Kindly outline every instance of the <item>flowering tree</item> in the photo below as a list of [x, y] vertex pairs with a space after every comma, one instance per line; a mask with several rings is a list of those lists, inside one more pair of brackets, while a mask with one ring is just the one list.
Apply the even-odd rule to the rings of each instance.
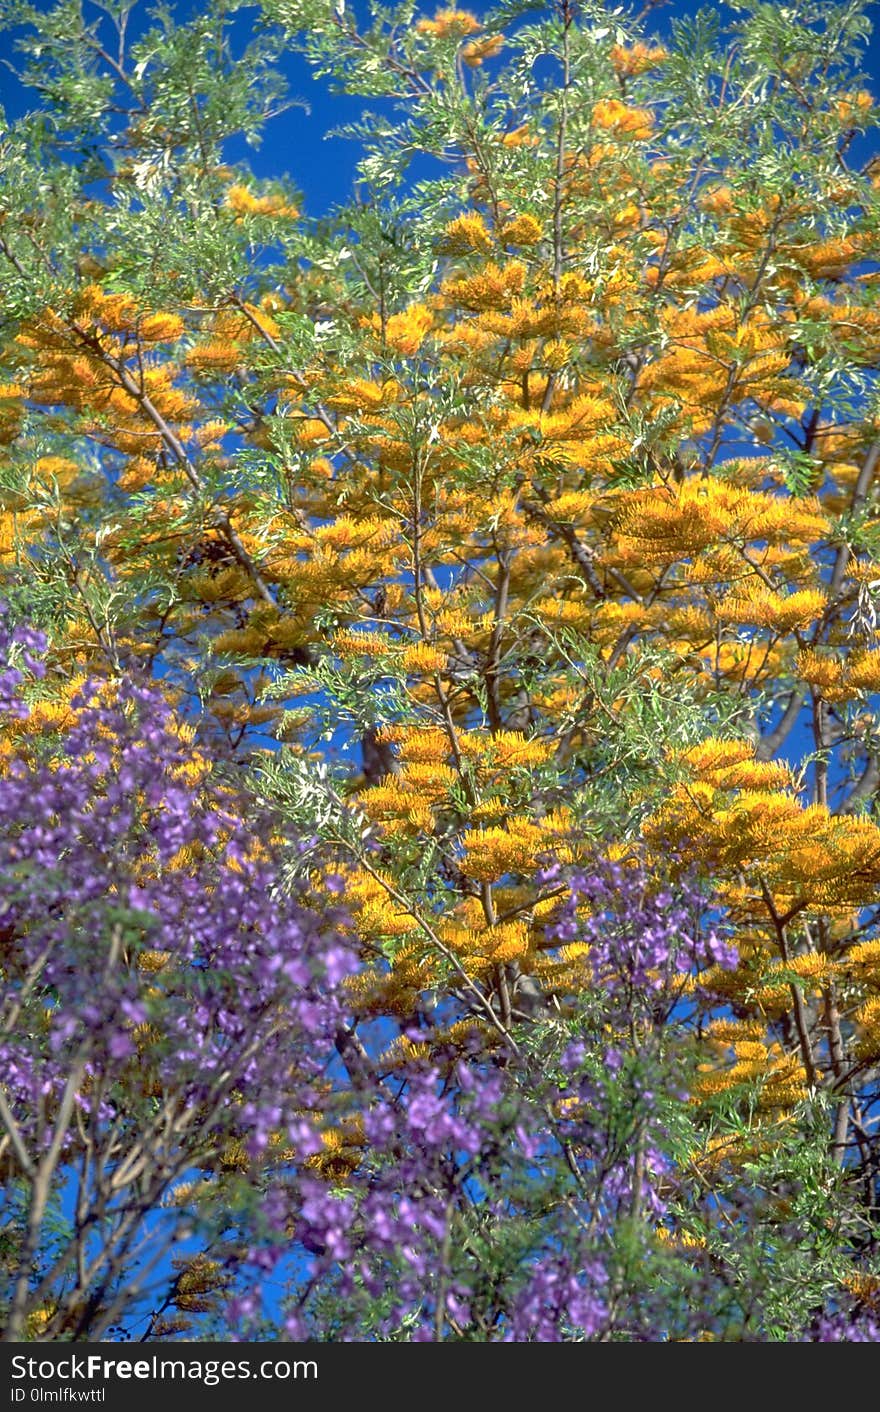
[[[98, 1337], [125, 1316], [210, 1307], [205, 1295], [231, 1285], [248, 1251], [235, 1242], [228, 1176], [244, 1163], [257, 1173], [273, 1149], [296, 1143], [315, 1105], [328, 1046], [343, 1020], [337, 983], [354, 965], [328, 921], [287, 896], [265, 905], [275, 879], [271, 852], [234, 811], [241, 801], [208, 779], [211, 765], [186, 750], [187, 733], [176, 726], [157, 692], [125, 683], [111, 699], [93, 682], [72, 702], [72, 720], [55, 749], [29, 748], [27, 710], [14, 692], [22, 671], [8, 663], [1, 679], [12, 741], [0, 787], [0, 927], [3, 973], [0, 1043], [0, 1149], [9, 1199], [3, 1226], [3, 1265], [10, 1276], [5, 1337]], [[5, 634], [0, 647], [17, 646], [25, 659], [43, 644], [32, 634]], [[181, 1242], [201, 1238], [194, 1255], [170, 1265], [169, 1252]]]
[[315, 1339], [500, 1340], [877, 1337], [864, 1305], [840, 1297], [853, 1267], [844, 1243], [861, 1235], [822, 1136], [763, 1129], [750, 1155], [732, 1128], [728, 1151], [706, 1150], [687, 1090], [694, 1087], [694, 976], [710, 965], [730, 974], [739, 958], [707, 914], [707, 898], [690, 881], [660, 892], [644, 873], [597, 862], [589, 873], [550, 865], [540, 877], [560, 898], [547, 940], [558, 949], [554, 1013], [533, 1014], [527, 1027], [506, 1025], [464, 970], [458, 990], [423, 1007], [392, 1040], [386, 1022], [355, 1037], [351, 1002], [362, 986], [351, 947], [340, 942], [343, 914], [318, 914], [276, 888], [284, 841], [241, 824], [242, 799], [217, 780], [155, 688], [87, 682], [61, 731], [35, 741], [22, 685], [44, 679], [42, 635], [4, 627], [1, 687], [8, 746], [0, 788], [3, 963], [0, 1140], [7, 1194], [2, 1228], [5, 1280], [1, 1291], [6, 1339], [165, 1338], [190, 1331]]
[[[306, 1206], [313, 1281], [295, 1319], [359, 1319], [379, 1335], [478, 1329], [480, 1337], [696, 1336], [686, 1320], [633, 1324], [623, 1254], [642, 1239], [684, 1241], [707, 1282], [753, 1292], [768, 1249], [807, 1301], [730, 1303], [707, 1337], [793, 1337], [876, 1292], [876, 1113], [880, 1026], [875, 899], [879, 873], [875, 520], [878, 200], [867, 134], [877, 115], [857, 69], [867, 26], [861, 4], [746, 5], [728, 36], [705, 13], [656, 35], [599, 4], [506, 7], [497, 14], [335, 11], [322, 0], [267, 0], [251, 46], [234, 55], [227, 11], [209, 6], [186, 24], [110, 6], [7, 7], [39, 105], [4, 138], [0, 257], [5, 264], [0, 547], [10, 600], [48, 631], [50, 672], [31, 693], [25, 733], [35, 744], [77, 728], [84, 676], [110, 683], [140, 666], [193, 727], [195, 746], [309, 844], [262, 860], [279, 889], [333, 901], [326, 879], [346, 893], [345, 935], [359, 966], [345, 981], [346, 1020], [328, 1022], [340, 1068], [336, 1138], [324, 1121]], [[353, 200], [314, 224], [283, 177], [262, 182], [227, 161], [231, 137], [254, 137], [284, 99], [279, 67], [291, 51], [379, 110], [351, 132], [364, 146]], [[521, 1172], [504, 1251], [461, 1269], [437, 1256], [444, 1291], [367, 1316], [394, 1261], [366, 1217], [395, 1164], [431, 1196], [424, 1236], [462, 1252], [450, 1233], [467, 1200], [488, 1221], [476, 1168]], [[439, 1149], [407, 1161], [406, 1103], [424, 1115], [442, 1091]], [[543, 1116], [540, 1140], [522, 1114], [483, 1148], [484, 1096]], [[547, 1201], [557, 1226], [538, 1220], [545, 1142], [577, 1188]], [[691, 890], [707, 875], [729, 938], [710, 946]], [[562, 1117], [579, 1084], [593, 1085], [589, 1125], [569, 1140]], [[664, 1093], [683, 1128], [667, 1152], [648, 1109]], [[655, 1149], [664, 1182], [685, 1204], [669, 1225], [647, 1174]], [[607, 1210], [615, 1188], [619, 1211], [600, 1240], [579, 1201]], [[629, 928], [601, 890], [610, 875], [638, 918]], [[546, 1257], [531, 1307], [519, 1281], [540, 1248]], [[504, 1307], [473, 1302], [478, 1262]], [[554, 1264], [565, 1238], [578, 1268]], [[590, 1238], [562, 1237], [569, 1216]]]

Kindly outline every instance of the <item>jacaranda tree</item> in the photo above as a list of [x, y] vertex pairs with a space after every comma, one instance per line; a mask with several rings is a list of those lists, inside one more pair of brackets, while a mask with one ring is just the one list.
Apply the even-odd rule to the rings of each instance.
[[[709, 11], [654, 27], [597, 3], [507, 4], [490, 13], [332, 6], [325, 0], [266, 0], [256, 11], [206, 3], [193, 15], [71, 0], [49, 9], [6, 1], [0, 10], [34, 106], [1, 137], [0, 554], [10, 621], [45, 633], [44, 675], [16, 678], [2, 752], [10, 834], [3, 960], [12, 1047], [36, 1045], [44, 1060], [10, 1056], [2, 1082], [15, 1336], [78, 1337], [140, 1318], [137, 1337], [182, 1330], [186, 1303], [124, 1301], [164, 1268], [155, 1233], [184, 1220], [203, 1279], [187, 1309], [200, 1328], [330, 1339], [873, 1339], [880, 1054], [878, 537], [880, 189], [870, 136], [878, 114], [859, 70], [869, 28], [862, 3], [739, 4], [727, 31]], [[355, 189], [318, 220], [283, 175], [258, 181], [234, 156], [283, 107], [289, 55], [365, 105]], [[103, 1285], [70, 1211], [135, 1171], [151, 1252], [135, 1252], [100, 1221]], [[172, 1035], [211, 970], [192, 938], [197, 916], [212, 958], [232, 949], [226, 981], [249, 1021], [204, 1010], [212, 1041], [175, 1051]], [[223, 1067], [223, 1166], [211, 1097], [227, 1018], [256, 1044], [254, 1024], [271, 1026], [260, 1070]], [[173, 1151], [124, 1135], [186, 1102], [192, 1125]], [[155, 1091], [135, 1087], [155, 1043]]]

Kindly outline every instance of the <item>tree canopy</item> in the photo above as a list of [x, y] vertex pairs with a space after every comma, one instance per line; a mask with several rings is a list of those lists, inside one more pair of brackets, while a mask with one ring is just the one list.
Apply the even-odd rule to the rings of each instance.
[[[739, 4], [727, 29], [710, 10], [671, 20], [572, 0], [472, 12], [272, 0], [247, 8], [202, 2], [196, 14], [69, 0], [48, 9], [4, 0], [0, 14], [34, 105], [0, 135], [0, 589], [8, 605], [0, 815], [10, 820], [0, 914], [7, 1056], [0, 1088], [12, 1337], [223, 1335], [237, 1321], [260, 1337], [472, 1340], [873, 1340], [880, 1293], [878, 1254], [880, 629], [880, 402], [880, 167], [872, 141], [879, 115], [861, 69], [869, 28], [863, 3]], [[356, 183], [320, 218], [284, 175], [258, 179], [236, 155], [286, 104], [285, 65], [298, 54], [333, 91], [362, 98]], [[192, 1246], [179, 1267], [127, 1245], [127, 1216], [176, 1201]], [[212, 1068], [269, 1026], [260, 1064]], [[204, 992], [191, 1048], [172, 1053], [195, 989]]]

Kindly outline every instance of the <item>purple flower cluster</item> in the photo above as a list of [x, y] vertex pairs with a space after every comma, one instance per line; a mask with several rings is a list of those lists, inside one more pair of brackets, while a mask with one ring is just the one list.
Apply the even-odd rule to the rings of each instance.
[[[413, 1063], [392, 1086], [377, 1083], [363, 1116], [363, 1159], [346, 1176], [343, 1188], [331, 1192], [325, 1179], [299, 1182], [296, 1211], [290, 1213], [299, 1241], [310, 1254], [310, 1279], [315, 1290], [331, 1291], [338, 1305], [339, 1337], [362, 1338], [368, 1307], [381, 1307], [373, 1336], [423, 1341], [452, 1337], [505, 1341], [557, 1341], [598, 1338], [608, 1329], [608, 1265], [618, 1224], [632, 1212], [634, 1183], [645, 1193], [644, 1211], [659, 1209], [654, 1185], [666, 1163], [662, 1153], [647, 1149], [635, 1175], [632, 1155], [610, 1137], [601, 1087], [586, 1082], [578, 1046], [570, 1045], [555, 1071], [542, 1075], [526, 1061], [475, 1053], [445, 1069]], [[309, 1310], [298, 1306], [287, 1326], [288, 1336], [302, 1338], [310, 1331]], [[591, 1103], [581, 1102], [589, 1087]]]
[[45, 667], [40, 655], [45, 651], [46, 643], [45, 635], [24, 624], [10, 626], [8, 608], [0, 602], [0, 714], [22, 720], [27, 714], [27, 708], [21, 697], [21, 686], [25, 676], [22, 666], [34, 677], [41, 678], [45, 672]]
[[[345, 1015], [339, 984], [358, 964], [337, 931], [339, 915], [313, 909], [278, 889], [277, 827], [194, 756], [160, 692], [131, 680], [119, 684], [89, 683], [73, 703], [76, 724], [53, 739], [25, 737], [0, 778], [0, 1130], [31, 1197], [20, 1277], [9, 1317], [22, 1329], [29, 1305], [27, 1266], [34, 1261], [45, 1207], [43, 1176], [76, 1193], [72, 1235], [57, 1258], [57, 1283], [71, 1302], [88, 1300], [94, 1285], [110, 1278], [136, 1218], [167, 1226], [167, 1240], [186, 1225], [186, 1203], [164, 1205], [175, 1183], [201, 1175], [201, 1187], [219, 1171], [261, 1161], [271, 1149], [315, 1141], [308, 1115], [320, 1108], [326, 1060]], [[29, 714], [21, 697], [22, 667], [39, 677], [40, 638], [0, 626], [0, 681], [12, 729]], [[78, 1249], [79, 1268], [92, 1272], [80, 1290], [69, 1267]], [[95, 1229], [105, 1231], [106, 1249], [94, 1260]]]
[[[524, 1033], [513, 1048], [474, 1045], [465, 1056], [445, 1051], [441, 1028], [433, 1040], [437, 1062], [412, 1061], [361, 1087], [358, 1099], [359, 1149], [337, 1187], [324, 1175], [305, 1176], [288, 1192], [289, 1206], [275, 1221], [279, 1234], [291, 1228], [308, 1257], [308, 1299], [298, 1299], [284, 1326], [288, 1337], [319, 1337], [315, 1322], [333, 1309], [335, 1337], [428, 1340], [457, 1337], [496, 1341], [562, 1341], [606, 1338], [613, 1326], [615, 1298], [620, 1299], [619, 1234], [625, 1227], [641, 1241], [665, 1212], [672, 1175], [664, 1113], [683, 1097], [682, 1074], [659, 1050], [668, 1007], [657, 1016], [657, 972], [672, 982], [699, 960], [732, 964], [734, 957], [713, 930], [699, 926], [706, 904], [696, 888], [651, 894], [641, 873], [598, 867], [591, 878], [576, 872], [555, 926], [558, 944], [589, 935], [598, 1001], [574, 1012], [566, 1026], [549, 1025], [542, 1045]], [[645, 1338], [648, 1315], [634, 1321]]]
[[303, 1100], [297, 1087], [285, 1094], [283, 1074], [317, 1074], [320, 1055], [341, 1022], [335, 982], [356, 964], [338, 939], [327, 940], [327, 920], [278, 892], [272, 859], [255, 842], [267, 827], [242, 826], [227, 790], [192, 784], [193, 763], [162, 697], [152, 689], [128, 682], [104, 705], [91, 685], [74, 704], [79, 718], [47, 761], [14, 759], [0, 782], [0, 927], [15, 955], [5, 983], [4, 1008], [27, 1013], [0, 1038], [0, 1060], [21, 1132], [36, 1141], [51, 1142], [51, 1124], [36, 1132], [41, 1096], [61, 1095], [73, 1067], [82, 1060], [85, 1085], [94, 1092], [96, 1075], [110, 1104], [110, 1078], [136, 1061], [158, 1093], [173, 1092], [181, 1105], [206, 1103], [220, 1081], [237, 1095], [233, 1122], [254, 1154], [264, 1149], [272, 1133], [293, 1122]]
[[804, 1341], [817, 1342], [880, 1342], [880, 1324], [875, 1318], [864, 1315], [845, 1315], [839, 1313], [822, 1315], [815, 1327]]
[[608, 1326], [608, 1307], [606, 1301], [607, 1274], [599, 1260], [579, 1261], [574, 1250], [548, 1254], [533, 1267], [530, 1281], [514, 1300], [504, 1335], [504, 1341], [561, 1342], [565, 1331], [576, 1330], [581, 1338], [588, 1340], [600, 1335]]
[[339, 1296], [349, 1300], [359, 1288], [374, 1299], [393, 1288], [393, 1302], [382, 1322], [386, 1331], [408, 1322], [413, 1340], [434, 1336], [438, 1319], [437, 1298], [444, 1300], [444, 1310], [460, 1323], [469, 1324], [468, 1288], [458, 1277], [448, 1243], [465, 1185], [471, 1183], [470, 1199], [477, 1199], [477, 1176], [490, 1148], [497, 1148], [505, 1123], [502, 1075], [486, 1073], [478, 1085], [466, 1064], [444, 1079], [437, 1069], [413, 1066], [402, 1089], [378, 1085], [363, 1116], [364, 1162], [345, 1193], [329, 1197], [325, 1183], [316, 1181], [305, 1189], [297, 1226], [299, 1238], [315, 1254], [314, 1273], [336, 1271]]
[[[669, 992], [681, 977], [709, 964], [733, 970], [738, 960], [736, 949], [712, 924], [705, 923], [706, 901], [701, 889], [685, 877], [674, 891], [656, 887], [642, 868], [599, 861], [589, 873], [573, 868], [566, 877], [569, 890], [552, 933], [560, 946], [576, 940], [588, 943], [596, 984], [614, 990], [622, 988], [647, 995]], [[544, 882], [556, 880], [562, 870], [553, 864], [541, 875]]]

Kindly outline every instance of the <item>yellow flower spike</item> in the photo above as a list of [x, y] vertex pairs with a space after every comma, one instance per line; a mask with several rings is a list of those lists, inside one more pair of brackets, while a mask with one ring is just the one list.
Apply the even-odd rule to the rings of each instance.
[[432, 312], [424, 304], [413, 304], [403, 312], [389, 316], [385, 326], [385, 341], [389, 349], [403, 356], [413, 356], [418, 353], [433, 326], [434, 320]]
[[446, 254], [464, 254], [471, 251], [489, 252], [493, 247], [493, 238], [482, 216], [477, 213], [470, 213], [457, 218], [445, 227], [440, 249]]
[[532, 246], [538, 244], [544, 235], [540, 222], [532, 215], [523, 213], [504, 225], [501, 232], [501, 238], [505, 244], [521, 246]]
[[846, 672], [846, 685], [856, 690], [871, 692], [880, 691], [880, 649], [854, 655], [848, 662]]
[[461, 52], [462, 61], [470, 68], [480, 67], [486, 60], [496, 57], [501, 51], [505, 42], [503, 36], [495, 35], [472, 41], [464, 45]]
[[398, 660], [400, 666], [404, 672], [418, 674], [431, 674], [444, 671], [448, 664], [448, 654], [441, 649], [426, 643], [418, 643], [405, 648]]
[[610, 57], [616, 72], [624, 78], [636, 76], [649, 71], [661, 65], [668, 58], [668, 52], [660, 45], [649, 46], [639, 41], [628, 47], [616, 44], [610, 49]]
[[627, 140], [644, 140], [651, 136], [654, 125], [653, 116], [649, 111], [630, 107], [616, 99], [604, 99], [594, 105], [592, 112], [592, 121], [596, 127], [613, 133], [616, 137]]
[[171, 342], [181, 338], [186, 328], [183, 320], [179, 315], [171, 313], [156, 313], [145, 317], [141, 320], [137, 330], [141, 339], [146, 342]]
[[287, 202], [285, 198], [279, 195], [256, 196], [243, 184], [234, 184], [228, 188], [226, 195], [226, 205], [238, 216], [271, 216], [287, 219], [295, 219], [299, 214], [298, 209]]
[[417, 32], [435, 38], [462, 38], [479, 32], [483, 27], [477, 17], [468, 11], [446, 8], [440, 8], [432, 19], [424, 19], [417, 21], [415, 28]]

